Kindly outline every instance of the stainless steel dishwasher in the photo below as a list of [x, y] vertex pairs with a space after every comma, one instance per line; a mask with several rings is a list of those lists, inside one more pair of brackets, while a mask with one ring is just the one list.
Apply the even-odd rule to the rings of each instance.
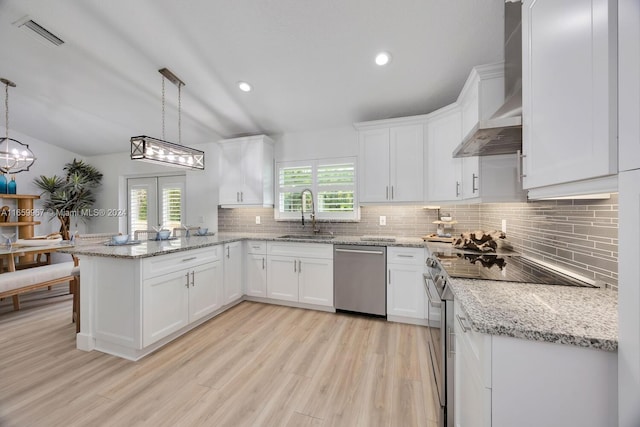
[[334, 245], [334, 299], [335, 309], [381, 316], [386, 316], [386, 247], [343, 245]]

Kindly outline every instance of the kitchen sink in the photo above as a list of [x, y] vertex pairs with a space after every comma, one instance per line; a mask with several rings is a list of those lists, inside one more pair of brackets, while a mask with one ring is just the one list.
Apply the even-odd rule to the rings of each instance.
[[327, 240], [334, 239], [334, 236], [330, 235], [282, 235], [284, 236], [280, 236], [277, 238], [288, 239], [300, 239], [319, 240]]

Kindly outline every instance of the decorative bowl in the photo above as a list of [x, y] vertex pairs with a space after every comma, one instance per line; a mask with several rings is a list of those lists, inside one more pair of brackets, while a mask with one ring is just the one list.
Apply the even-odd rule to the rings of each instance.
[[112, 236], [112, 242], [116, 244], [123, 244], [127, 243], [129, 239], [129, 235], [116, 235]]
[[161, 240], [166, 240], [170, 237], [171, 231], [169, 230], [160, 230], [158, 233], [158, 239]]
[[200, 228], [196, 230], [196, 234], [200, 236], [203, 236], [207, 235], [208, 231], [208, 228]]

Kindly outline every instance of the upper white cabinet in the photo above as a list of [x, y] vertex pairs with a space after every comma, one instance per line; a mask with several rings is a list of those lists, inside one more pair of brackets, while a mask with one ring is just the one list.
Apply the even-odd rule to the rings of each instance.
[[459, 105], [454, 103], [428, 115], [425, 162], [426, 199], [431, 202], [466, 200], [473, 202], [512, 202], [525, 200], [526, 196], [518, 180], [517, 169], [517, 159], [515, 155], [503, 155], [479, 157], [453, 158], [452, 153], [462, 140], [462, 129], [463, 113]]
[[418, 202], [423, 200], [423, 172], [424, 116], [418, 116], [411, 118], [395, 119], [361, 123], [355, 125], [359, 135], [359, 189], [359, 200], [364, 203], [381, 202]]
[[618, 35], [618, 61], [619, 66], [618, 73], [619, 101], [619, 170], [624, 171], [640, 168], [640, 37], [640, 2], [636, 0], [621, 0], [619, 4]]
[[264, 135], [259, 135], [219, 141], [220, 147], [220, 205], [229, 207], [246, 206], [273, 206], [274, 156], [273, 140]]
[[[523, 180], [524, 188], [542, 187], [617, 174], [617, 0], [577, 0], [567, 1], [545, 0], [523, 0], [522, 13], [523, 57]], [[633, 77], [637, 86], [637, 72]]]

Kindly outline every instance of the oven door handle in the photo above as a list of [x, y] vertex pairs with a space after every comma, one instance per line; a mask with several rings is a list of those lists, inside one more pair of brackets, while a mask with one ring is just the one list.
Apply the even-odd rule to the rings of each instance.
[[442, 302], [434, 302], [434, 298], [433, 298], [430, 290], [429, 281], [433, 280], [426, 277], [425, 278], [425, 289], [430, 306], [434, 307], [441, 308], [442, 304]]

